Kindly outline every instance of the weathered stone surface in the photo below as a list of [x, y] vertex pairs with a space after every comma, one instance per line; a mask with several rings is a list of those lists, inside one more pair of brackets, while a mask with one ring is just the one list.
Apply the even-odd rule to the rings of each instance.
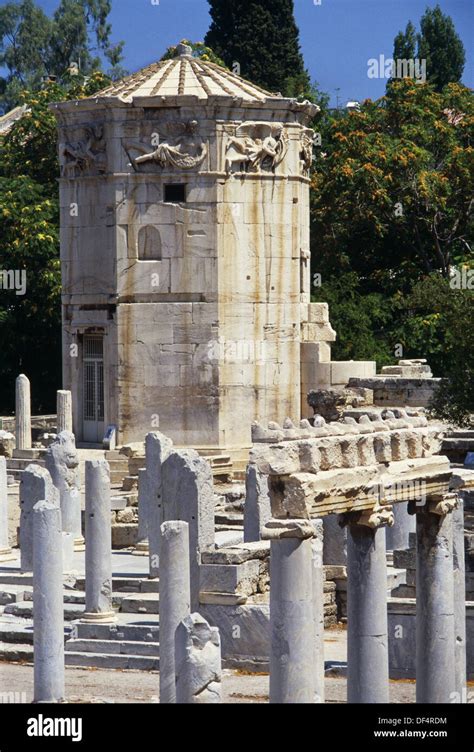
[[[90, 328], [105, 330], [108, 382], [105, 411], [118, 427], [118, 444], [139, 440], [152, 426], [158, 426], [180, 446], [249, 446], [251, 422], [258, 416], [281, 420], [300, 411], [300, 346], [306, 336], [324, 341], [335, 337], [324, 304], [310, 305], [311, 276], [309, 252], [309, 164], [312, 159], [308, 121], [316, 107], [251, 91], [244, 82], [238, 107], [229, 115], [229, 88], [205, 91], [197, 80], [187, 57], [165, 62], [176, 70], [166, 81], [168, 92], [154, 92], [155, 120], [137, 119], [138, 98], [155, 87], [147, 71], [148, 87], [132, 90], [121, 102], [109, 91], [99, 101], [57, 105], [61, 166], [61, 255], [64, 301], [71, 316], [65, 317], [65, 354], [79, 333]], [[186, 178], [186, 200], [168, 201], [168, 183], [156, 180], [161, 173]], [[64, 355], [64, 379], [73, 391], [74, 403], [81, 404], [81, 377], [68, 355]], [[265, 138], [280, 152], [275, 158], [261, 150]], [[200, 60], [202, 80], [216, 75]], [[111, 320], [106, 305], [111, 298], [116, 301], [116, 315]], [[239, 94], [238, 76], [228, 83], [234, 94]], [[155, 149], [150, 146], [157, 132], [161, 141]], [[72, 204], [80, 208], [77, 214], [69, 212]]]
[[20, 531], [21, 569], [24, 573], [33, 571], [33, 510], [36, 503], [47, 499], [52, 503], [59, 505], [59, 493], [53, 483], [50, 474], [46, 469], [34, 464], [27, 466], [21, 477], [20, 488]]
[[[389, 659], [390, 677], [394, 679], [416, 679], [416, 599], [389, 598], [387, 603], [388, 609], [389, 641]], [[467, 679], [471, 682], [474, 678], [474, 621], [474, 604], [466, 603], [466, 610]], [[465, 702], [468, 695], [458, 697], [454, 695], [450, 702]]]
[[72, 408], [72, 395], [70, 391], [66, 390], [59, 390], [57, 393], [57, 435], [65, 431], [72, 433], [73, 429]]
[[272, 539], [271, 548], [270, 627], [271, 631], [270, 656], [270, 703], [298, 703], [313, 702], [316, 684], [314, 675], [315, 639], [314, 597], [312, 572], [313, 560], [311, 538], [302, 539], [294, 538]]
[[209, 626], [206, 620], [197, 613], [193, 613], [182, 621], [176, 629], [175, 644], [176, 696], [176, 702], [180, 704], [190, 704], [221, 703], [221, 684], [222, 678], [220, 637], [218, 628]]
[[148, 536], [150, 577], [157, 577], [159, 572], [159, 560], [161, 533], [161, 526], [165, 519], [163, 510], [162, 465], [172, 450], [173, 442], [166, 436], [159, 432], [147, 433], [145, 444], [146, 460], [146, 470], [140, 472], [139, 509], [140, 526], [139, 531], [139, 541]]
[[63, 531], [73, 533], [77, 543], [83, 543], [81, 520], [79, 459], [76, 448], [74, 434], [64, 431], [55, 439], [47, 450], [45, 464], [53, 482], [59, 493]]
[[7, 476], [6, 458], [0, 455], [0, 561], [2, 556], [8, 555], [11, 551], [9, 543], [9, 526], [8, 503]]
[[[323, 528], [324, 532], [323, 541], [323, 561], [324, 565], [331, 565], [345, 570], [345, 566], [347, 562], [347, 527], [342, 527], [339, 523], [339, 515], [327, 515], [323, 520]], [[335, 577], [340, 576], [339, 574], [331, 574]]]
[[[138, 523], [138, 516], [136, 511], [132, 508], [125, 508], [127, 509], [117, 511], [116, 518], [117, 523]], [[140, 538], [139, 534], [137, 533], [138, 538]]]
[[138, 527], [136, 523], [121, 523], [117, 524], [112, 524], [112, 547], [115, 549], [119, 549], [133, 547], [137, 545], [137, 535]]
[[330, 470], [320, 474], [297, 473], [269, 478], [270, 497], [273, 517], [280, 518], [292, 517], [308, 519], [312, 516], [320, 516], [326, 513], [331, 513], [368, 509], [372, 508], [382, 492], [385, 503], [391, 503], [416, 498], [422, 488], [423, 495], [446, 492], [450, 476], [449, 462], [446, 458], [434, 456], [381, 465], [362, 466]]
[[374, 395], [374, 404], [379, 405], [424, 407], [428, 407], [441, 382], [440, 378], [406, 378], [402, 376], [386, 376], [382, 375], [369, 378], [349, 378], [349, 388], [357, 387], [372, 390]]
[[417, 703], [449, 703], [456, 689], [455, 682], [454, 582], [453, 565], [453, 512], [443, 515], [433, 514], [424, 509], [417, 510], [417, 538], [416, 561], [417, 579], [416, 592], [417, 612], [416, 635], [416, 670], [417, 684], [416, 689]]
[[161, 527], [161, 566], [160, 589], [160, 703], [176, 703], [176, 696], [175, 636], [179, 625], [190, 614], [190, 576], [189, 553], [189, 527], [187, 522], [172, 521], [163, 523]]
[[221, 639], [222, 649], [222, 658], [225, 666], [248, 669], [268, 668], [268, 664], [270, 637], [270, 608], [269, 603], [257, 604], [248, 604], [235, 606], [211, 605], [200, 605], [200, 611], [210, 624], [218, 627]]
[[214, 545], [215, 530], [214, 525], [214, 512], [215, 506], [212, 471], [208, 462], [191, 449], [190, 450], [172, 451], [162, 464], [162, 512], [163, 520], [181, 520], [187, 522], [189, 526], [191, 586], [191, 608], [197, 607], [199, 600], [199, 566], [201, 562], [201, 553]]
[[58, 702], [64, 700], [65, 693], [64, 646], [63, 577], [61, 516], [60, 509], [56, 501], [41, 500], [35, 506], [33, 512], [33, 529], [34, 551], [33, 572], [34, 650], [34, 702]]
[[349, 703], [387, 703], [389, 699], [388, 688], [388, 634], [386, 606], [387, 577], [385, 535], [385, 531], [382, 527], [374, 530], [362, 525], [348, 524], [348, 604], [348, 673], [347, 698]]
[[15, 447], [15, 438], [13, 434], [9, 432], [4, 430], [0, 430], [0, 456], [11, 458]]
[[30, 449], [32, 445], [31, 428], [31, 404], [30, 383], [28, 378], [23, 373], [16, 378], [15, 426], [16, 440], [16, 448], [20, 450]]
[[263, 560], [269, 558], [270, 554], [270, 542], [262, 541], [240, 543], [228, 548], [221, 548], [215, 551], [204, 551], [202, 555], [202, 560], [203, 564], [222, 564], [237, 565], [250, 560], [255, 559]]
[[112, 567], [111, 544], [110, 503], [110, 469], [108, 463], [104, 460], [85, 461], [85, 523], [86, 543], [85, 566], [85, 610], [84, 619], [91, 621], [115, 621], [115, 616], [112, 605]]
[[200, 568], [200, 590], [205, 592], [228, 593], [249, 596], [257, 592], [260, 573], [260, 562], [257, 560], [250, 560], [241, 564], [235, 565], [202, 564]]
[[261, 530], [271, 516], [270, 503], [268, 491], [268, 478], [255, 465], [249, 464], [246, 471], [246, 486], [244, 512], [244, 539], [246, 542], [259, 541], [261, 536]]

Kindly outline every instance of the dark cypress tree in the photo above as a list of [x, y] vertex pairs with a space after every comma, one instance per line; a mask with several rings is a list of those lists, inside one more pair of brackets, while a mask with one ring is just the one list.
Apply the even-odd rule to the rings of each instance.
[[417, 36], [415, 28], [411, 21], [409, 21], [406, 28], [405, 32], [399, 32], [394, 41], [394, 52], [393, 57], [396, 61], [398, 59], [407, 60], [415, 58], [416, 52]]
[[427, 8], [421, 20], [421, 34], [419, 40], [418, 57], [426, 59], [427, 77], [428, 83], [432, 84], [440, 92], [446, 84], [460, 81], [463, 73], [465, 62], [465, 52], [463, 44], [457, 33], [452, 18], [442, 13], [440, 6], [436, 5], [434, 9]]
[[432, 84], [437, 91], [441, 91], [446, 84], [460, 82], [463, 73], [465, 62], [465, 52], [463, 44], [450, 17], [442, 13], [441, 8], [437, 4], [434, 9], [427, 8], [421, 19], [420, 26], [421, 32], [417, 34], [414, 26], [410, 21], [407, 26], [405, 32], [399, 32], [394, 41], [394, 60], [403, 59], [407, 60], [415, 58], [415, 49], [417, 44], [417, 57], [421, 60], [426, 60], [427, 83]]
[[299, 31], [294, 18], [294, 0], [209, 0], [212, 23], [204, 41], [223, 60], [229, 68], [240, 72], [242, 76], [272, 92], [280, 92], [288, 96], [310, 95], [310, 79], [305, 67], [299, 44]]

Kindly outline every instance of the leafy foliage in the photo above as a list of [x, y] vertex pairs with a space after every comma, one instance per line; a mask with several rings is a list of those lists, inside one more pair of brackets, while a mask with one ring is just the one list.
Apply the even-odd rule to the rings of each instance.
[[3, 390], [0, 396], [0, 412], [5, 413], [14, 408], [14, 379], [22, 370], [30, 377], [34, 386], [32, 397], [33, 409], [39, 412], [55, 410], [55, 391], [61, 383], [61, 279], [59, 255], [59, 206], [57, 184], [59, 169], [56, 142], [56, 120], [48, 106], [51, 102], [90, 95], [104, 87], [110, 81], [102, 73], [96, 73], [85, 83], [74, 79], [69, 89], [51, 83], [37, 93], [24, 92], [23, 99], [29, 110], [13, 127], [9, 134], [0, 140], [0, 271], [26, 273], [26, 290], [24, 295], [19, 295], [8, 284], [0, 290], [0, 382], [9, 386], [10, 391]]
[[61, 0], [52, 18], [47, 17], [33, 0], [10, 0], [0, 10], [0, 66], [4, 66], [8, 72], [4, 79], [0, 79], [1, 103], [5, 109], [10, 109], [20, 102], [25, 88], [34, 91], [40, 89], [44, 77], [52, 77], [65, 86], [70, 82], [71, 64], [76, 63], [81, 77], [88, 76], [101, 69], [101, 54], [111, 67], [110, 72], [112, 79], [121, 76], [124, 72], [120, 65], [122, 58], [123, 42], [113, 45], [110, 40], [111, 28], [108, 18], [111, 8], [111, 0]]
[[465, 63], [465, 52], [463, 44], [450, 17], [442, 13], [440, 6], [436, 5], [433, 9], [427, 8], [420, 21], [420, 33], [417, 34], [414, 26], [410, 20], [404, 33], [400, 31], [394, 42], [394, 59], [414, 59], [415, 55], [421, 60], [426, 60], [426, 70], [427, 80], [437, 91], [441, 91], [448, 83], [457, 83], [461, 81]]
[[440, 92], [406, 79], [393, 82], [384, 98], [363, 103], [360, 112], [340, 113], [323, 112], [321, 145], [312, 175], [311, 224], [313, 274], [321, 274], [322, 286], [315, 289], [314, 300], [329, 301], [331, 321], [339, 336], [332, 353], [335, 359], [376, 359], [379, 366], [398, 360], [401, 345], [404, 357], [426, 357], [437, 376], [447, 376], [436, 405], [438, 415], [464, 422], [469, 412], [474, 412], [470, 350], [469, 316], [472, 312], [473, 293], [468, 290], [455, 291], [450, 284], [451, 275], [463, 266], [474, 267], [474, 210], [474, 110], [472, 92], [459, 84], [449, 84]]

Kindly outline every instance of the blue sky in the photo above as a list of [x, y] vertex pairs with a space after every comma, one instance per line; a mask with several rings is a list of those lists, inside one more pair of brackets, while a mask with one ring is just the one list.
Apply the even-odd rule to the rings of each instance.
[[[376, 98], [383, 95], [386, 81], [382, 79], [369, 79], [367, 75], [367, 61], [382, 54], [391, 58], [394, 37], [411, 19], [417, 27], [426, 6], [434, 7], [437, 0], [319, 0], [295, 0], [295, 16], [300, 29], [302, 51], [312, 79], [318, 81], [321, 89], [330, 93], [332, 105], [336, 105], [337, 97], [342, 104], [351, 99]], [[210, 23], [207, 0], [112, 0], [112, 12], [113, 40], [125, 40], [125, 68], [131, 73], [160, 58], [166, 48], [183, 38], [202, 41]], [[474, 0], [438, 0], [441, 10], [451, 16], [466, 48], [466, 65], [463, 80], [465, 84], [474, 88]], [[40, 0], [39, 4], [50, 15], [57, 6], [58, 0]]]

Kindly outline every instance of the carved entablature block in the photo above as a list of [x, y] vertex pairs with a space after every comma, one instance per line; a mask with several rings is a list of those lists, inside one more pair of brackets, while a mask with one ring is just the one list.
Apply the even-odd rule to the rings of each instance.
[[229, 176], [235, 173], [250, 173], [275, 172], [276, 168], [283, 162], [288, 150], [288, 139], [283, 125], [260, 122], [252, 122], [248, 121], [236, 127], [234, 134], [229, 136], [225, 145], [225, 171]]
[[123, 146], [130, 160], [129, 165], [137, 172], [156, 172], [157, 168], [165, 169], [192, 170], [201, 166], [208, 153], [208, 146], [199, 132], [197, 120], [191, 120], [186, 122], [171, 122], [162, 126], [161, 131], [157, 131], [157, 139], [156, 148], [150, 150], [150, 145], [134, 142], [124, 142]]
[[95, 124], [82, 126], [82, 132], [77, 140], [68, 140], [60, 144], [59, 153], [62, 177], [69, 178], [84, 176], [97, 176], [105, 174], [107, 169], [106, 144], [103, 125]]

